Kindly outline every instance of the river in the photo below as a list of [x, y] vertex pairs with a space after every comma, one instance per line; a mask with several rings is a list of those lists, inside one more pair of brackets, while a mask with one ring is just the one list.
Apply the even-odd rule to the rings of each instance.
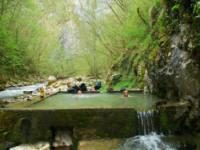
[[45, 83], [37, 83], [37, 84], [26, 86], [16, 87], [12, 87], [5, 89], [7, 90], [1, 91], [0, 92], [0, 99], [3, 98], [7, 98], [12, 97], [19, 96], [24, 94], [24, 91], [34, 91], [41, 87], [43, 87], [43, 86], [47, 84]]

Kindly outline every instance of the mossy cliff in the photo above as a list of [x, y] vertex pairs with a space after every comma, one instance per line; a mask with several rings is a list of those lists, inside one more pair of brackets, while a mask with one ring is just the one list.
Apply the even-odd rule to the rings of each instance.
[[[130, 82], [135, 82], [129, 85], [137, 86], [141, 88], [146, 86], [146, 88], [152, 93], [164, 98], [180, 100], [181, 99], [186, 100], [190, 100], [194, 103], [199, 106], [200, 88], [200, 46], [199, 42], [200, 38], [200, 0], [161, 0], [159, 4], [157, 2], [154, 7], [149, 8], [149, 16], [144, 18], [148, 24], [143, 33], [141, 33], [143, 38], [138, 41], [133, 47], [127, 48], [121, 56], [111, 68], [111, 70], [108, 76], [108, 80], [115, 84], [126, 79]], [[138, 26], [138, 32], [141, 32], [139, 26], [143, 25], [142, 20]], [[138, 36], [133, 39], [138, 40]]]
[[156, 57], [150, 61], [147, 61], [146, 65], [147, 71], [147, 77], [146, 79], [149, 91], [154, 94], [171, 101], [189, 101], [190, 105], [189, 107], [180, 108], [175, 106], [170, 113], [171, 108], [165, 108], [170, 110], [167, 116], [166, 113], [161, 113], [161, 120], [164, 125], [165, 123], [165, 128], [171, 128], [171, 130], [177, 133], [184, 133], [188, 132], [198, 137], [200, 130], [200, 62], [200, 42], [199, 44], [200, 36], [200, 0], [161, 0], [162, 14], [162, 22], [160, 27], [155, 32], [157, 36], [159, 43], [159, 47], [157, 50]]
[[162, 25], [157, 33], [159, 40], [159, 47], [155, 60], [149, 61], [146, 65], [148, 70], [149, 82], [149, 88], [151, 92], [165, 98], [172, 99], [183, 99], [190, 100], [195, 103], [199, 103], [200, 93], [200, 46], [199, 42], [200, 38], [200, 17], [199, 19], [200, 11], [200, 2], [196, 0], [185, 0], [187, 1], [175, 0], [171, 1], [167, 0], [162, 0], [162, 9], [163, 13], [162, 20]]
[[192, 131], [199, 132], [200, 126], [199, 127], [200, 109], [200, 46], [199, 42], [200, 38], [200, 1], [196, 0], [187, 0], [183, 1], [179, 0], [162, 0], [161, 3], [163, 13], [162, 18], [162, 25], [157, 33], [159, 40], [159, 48], [157, 52], [156, 59], [149, 61], [146, 65], [148, 72], [147, 84], [150, 92], [164, 98], [169, 100], [188, 101], [192, 104], [190, 108], [185, 108], [184, 111], [176, 111], [175, 115], [179, 114], [177, 118], [178, 119], [182, 117], [182, 122], [179, 128], [186, 127]]

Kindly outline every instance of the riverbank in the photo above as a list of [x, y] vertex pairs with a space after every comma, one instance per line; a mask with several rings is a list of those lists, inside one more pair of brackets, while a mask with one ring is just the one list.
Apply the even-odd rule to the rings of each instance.
[[46, 81], [47, 77], [30, 76], [29, 76], [27, 77], [22, 77], [6, 78], [0, 78], [0, 91], [2, 91], [8, 88], [15, 87], [20, 87], [24, 86], [33, 85], [37, 83], [41, 83], [45, 81]]
[[[64, 93], [68, 93], [68, 92], [73, 86], [78, 85], [78, 86], [82, 83], [86, 84], [87, 92], [92, 93], [99, 93], [99, 91], [96, 91], [94, 87], [96, 82], [99, 81], [104, 84], [105, 83], [101, 80], [94, 79], [89, 77], [83, 77], [57, 78], [53, 76], [49, 76], [47, 79], [43, 79], [42, 82], [36, 84], [30, 85], [28, 85], [34, 82], [23, 82], [16, 84], [8, 84], [7, 87], [9, 87], [5, 90], [0, 92], [0, 103], [1, 107], [5, 107], [3, 106], [12, 103], [20, 103], [30, 101], [37, 99], [40, 99], [41, 94], [39, 89], [42, 88], [43, 88], [44, 92], [44, 98], [48, 97], [55, 94], [59, 92]], [[34, 80], [37, 81], [39, 80]]]

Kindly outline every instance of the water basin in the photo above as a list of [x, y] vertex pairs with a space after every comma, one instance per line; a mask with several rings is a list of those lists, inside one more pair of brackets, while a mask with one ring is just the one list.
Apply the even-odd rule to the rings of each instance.
[[150, 95], [145, 95], [141, 93], [137, 93], [133, 94], [129, 94], [131, 95], [127, 98], [125, 98], [120, 94], [84, 94], [80, 95], [70, 94], [58, 94], [45, 99], [46, 100], [40, 101], [36, 101], [38, 102], [26, 106], [26, 108], [37, 109], [76, 109], [95, 108], [93, 109], [100, 108], [133, 108], [137, 110], [140, 110], [149, 109], [158, 98], [154, 96]]

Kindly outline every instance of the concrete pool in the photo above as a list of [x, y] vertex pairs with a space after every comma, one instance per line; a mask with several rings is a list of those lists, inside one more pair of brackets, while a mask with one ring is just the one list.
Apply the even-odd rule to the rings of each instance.
[[43, 100], [38, 100], [27, 102], [23, 104], [20, 103], [16, 105], [9, 106], [8, 108], [0, 109], [0, 121], [1, 119], [0, 127], [2, 131], [9, 134], [9, 136], [1, 137], [3, 140], [8, 141], [24, 142], [31, 141], [31, 142], [38, 141], [45, 141], [51, 138], [52, 134], [52, 128], [59, 129], [69, 129], [73, 133], [72, 136], [77, 140], [91, 139], [102, 138], [127, 138], [138, 134], [138, 111], [143, 111], [150, 108], [158, 98], [150, 95], [145, 95], [141, 93], [131, 93], [129, 98], [125, 98], [120, 94], [84, 94], [80, 95], [70, 94], [62, 94], [60, 93], [49, 97]]
[[121, 94], [110, 94], [106, 93], [102, 94], [84, 94], [80, 95], [72, 94], [66, 94], [60, 93], [53, 96], [51, 96], [43, 100], [39, 100], [32, 102], [27, 102], [22, 104], [12, 105], [8, 108], [29, 109], [42, 109], [46, 110], [51, 109], [98, 109], [105, 108], [103, 109], [109, 108], [109, 109], [113, 108], [117, 109], [118, 108], [133, 108], [138, 111], [148, 109], [158, 100], [158, 98], [154, 96], [150, 95], [145, 95], [141, 93], [134, 93], [130, 94], [128, 98], [124, 98]]

